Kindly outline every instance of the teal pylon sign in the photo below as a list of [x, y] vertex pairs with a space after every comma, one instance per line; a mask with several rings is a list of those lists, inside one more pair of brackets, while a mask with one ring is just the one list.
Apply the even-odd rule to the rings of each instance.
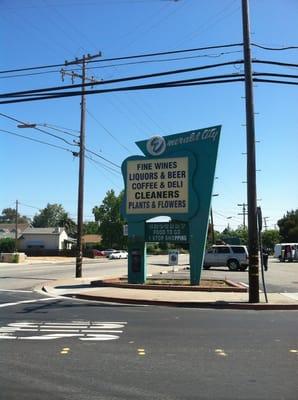
[[188, 236], [190, 256], [190, 276], [191, 284], [199, 284], [203, 261], [214, 177], [221, 126], [215, 126], [166, 136], [155, 136], [147, 140], [135, 142], [145, 156], [131, 156], [122, 162], [122, 170], [125, 187], [125, 193], [122, 208], [122, 213], [128, 224], [128, 282], [133, 283], [146, 283], [146, 236], [146, 221], [157, 216], [168, 216], [174, 221], [181, 221], [188, 224]]

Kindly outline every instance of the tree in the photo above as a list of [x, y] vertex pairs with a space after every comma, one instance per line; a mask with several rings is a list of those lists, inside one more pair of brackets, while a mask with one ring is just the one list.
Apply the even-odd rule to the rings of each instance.
[[279, 230], [270, 229], [272, 230], [265, 230], [262, 234], [262, 243], [263, 247], [268, 248], [270, 248], [272, 251], [274, 248], [275, 244], [280, 242], [280, 235], [278, 231]]
[[235, 237], [240, 237], [240, 242], [242, 245], [246, 245], [248, 242], [248, 232], [247, 228], [242, 225], [241, 225], [234, 231]]
[[224, 241], [228, 238], [237, 238], [240, 240], [240, 244], [245, 245], [247, 244], [248, 240], [248, 233], [247, 229], [242, 226], [244, 225], [240, 225], [236, 230], [232, 230], [228, 224], [228, 227], [224, 229], [222, 233], [219, 235], [219, 239], [223, 240]]
[[298, 242], [298, 209], [294, 210], [288, 211], [284, 217], [277, 222], [280, 231], [280, 235], [283, 242]]
[[127, 240], [123, 235], [123, 230], [124, 220], [120, 213], [120, 208], [123, 198], [124, 194], [123, 190], [117, 197], [113, 189], [107, 192], [100, 206], [95, 206], [92, 211], [95, 217], [95, 221], [99, 222], [99, 232], [102, 236], [102, 246], [111, 248], [115, 247], [118, 248], [122, 248], [126, 247]]
[[84, 223], [84, 234], [99, 234], [99, 226], [98, 222], [90, 221]]
[[66, 230], [74, 227], [75, 223], [71, 220], [61, 204], [50, 204], [48, 203], [46, 207], [40, 211], [40, 213], [35, 215], [33, 219], [33, 227], [56, 227], [60, 226], [66, 228]]
[[56, 226], [63, 227], [64, 227], [68, 235], [74, 237], [77, 235], [77, 226], [75, 222], [70, 218], [67, 212], [63, 213], [58, 221], [58, 225]]
[[[12, 208], [6, 208], [2, 210], [2, 214], [0, 217], [0, 222], [5, 223], [12, 223], [16, 222], [16, 209]], [[18, 212], [18, 223], [25, 223], [30, 222], [30, 219], [28, 217], [24, 216], [21, 216]]]

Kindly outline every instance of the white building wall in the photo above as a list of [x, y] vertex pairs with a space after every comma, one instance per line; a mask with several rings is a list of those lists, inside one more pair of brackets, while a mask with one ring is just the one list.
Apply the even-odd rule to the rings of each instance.
[[64, 240], [68, 239], [68, 237], [67, 233], [63, 230], [60, 234], [59, 241], [59, 249], [63, 249], [65, 248], [64, 241]]
[[[43, 246], [44, 249], [62, 249], [62, 245], [65, 238], [67, 238], [67, 235], [64, 231], [62, 234], [58, 235], [48, 234], [42, 234], [38, 235], [36, 234], [24, 234], [24, 239], [20, 240], [19, 243], [19, 249], [22, 250], [29, 248], [29, 246]], [[63, 240], [59, 239], [59, 236], [63, 236]], [[65, 233], [66, 237], [63, 235]]]

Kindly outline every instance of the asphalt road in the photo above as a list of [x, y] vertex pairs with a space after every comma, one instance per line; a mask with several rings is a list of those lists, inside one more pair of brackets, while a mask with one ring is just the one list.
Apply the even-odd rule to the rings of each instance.
[[[270, 257], [268, 265], [268, 271], [264, 271], [265, 280], [265, 284], [268, 292], [279, 292], [277, 293], [287, 292], [298, 293], [298, 262], [286, 263], [282, 263], [275, 259], [271, 258]], [[203, 272], [201, 276], [224, 278], [226, 277], [234, 281], [241, 282], [248, 284], [248, 271], [242, 272], [237, 271], [235, 272], [229, 271], [224, 268], [214, 268]], [[261, 275], [261, 271], [259, 271], [260, 281], [260, 289], [263, 290]]]
[[[46, 280], [61, 278], [73, 273], [73, 266], [36, 265], [21, 269], [13, 265], [10, 270], [0, 267], [1, 286], [0, 295], [0, 399], [11, 400], [53, 400], [102, 400], [137, 399], [164, 400], [199, 399], [296, 400], [298, 391], [297, 376], [298, 346], [298, 311], [267, 311], [211, 310], [117, 305], [50, 297], [32, 289]], [[92, 264], [84, 267], [85, 274], [106, 274], [117, 274], [119, 269], [124, 269], [122, 260], [104, 265]], [[289, 274], [291, 278], [286, 280], [284, 270], [297, 266], [277, 264], [269, 268], [268, 277], [272, 274], [271, 282], [284, 279], [283, 283], [294, 287], [292, 269]], [[203, 273], [233, 275], [233, 279], [245, 273], [215, 272], [211, 270]]]
[[[297, 312], [205, 310], [156, 307], [140, 307], [111, 305], [70, 300], [45, 298], [39, 301], [1, 307], [0, 371], [1, 399], [17, 400], [64, 399], [78, 400], [119, 399], [238, 399], [297, 399], [297, 372], [298, 348], [297, 339], [298, 323]], [[22, 298], [26, 293], [19, 293]]]

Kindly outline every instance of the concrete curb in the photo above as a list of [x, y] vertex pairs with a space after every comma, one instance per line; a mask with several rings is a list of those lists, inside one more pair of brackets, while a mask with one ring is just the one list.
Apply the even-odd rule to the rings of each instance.
[[[149, 306], [147, 305], [156, 306], [160, 306], [182, 308], [191, 308], [214, 309], [218, 309], [222, 310], [226, 309], [243, 310], [253, 310], [257, 311], [270, 310], [298, 310], [298, 304], [288, 303], [289, 304], [279, 303], [253, 303], [243, 302], [209, 301], [165, 301], [142, 299], [137, 299], [105, 296], [76, 293], [65, 293], [58, 296], [92, 301], [125, 304], [130, 305]], [[42, 288], [42, 290], [50, 295], [57, 296], [55, 290], [49, 290], [45, 284]]]
[[190, 308], [225, 309], [231, 309], [260, 310], [298, 310], [298, 304], [281, 304], [259, 303], [245, 303], [241, 302], [237, 303], [221, 301], [207, 302], [187, 302], [165, 301], [147, 300], [120, 298], [115, 298], [103, 296], [98, 296], [79, 294], [66, 294], [62, 296], [64, 297], [96, 301], [119, 303], [124, 304], [143, 305], [164, 306], [169, 307]]

